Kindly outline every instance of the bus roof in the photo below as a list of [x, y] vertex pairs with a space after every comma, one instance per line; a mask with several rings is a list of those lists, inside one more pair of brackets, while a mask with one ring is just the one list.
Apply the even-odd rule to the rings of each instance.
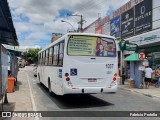
[[45, 50], [49, 48], [55, 44], [61, 41], [62, 40], [67, 36], [74, 35], [82, 35], [91, 36], [95, 36], [99, 37], [97, 36], [101, 37], [105, 37], [115, 39], [115, 37], [101, 34], [87, 33], [68, 33], [66, 34], [55, 41], [45, 47], [40, 51], [38, 52], [40, 53]]

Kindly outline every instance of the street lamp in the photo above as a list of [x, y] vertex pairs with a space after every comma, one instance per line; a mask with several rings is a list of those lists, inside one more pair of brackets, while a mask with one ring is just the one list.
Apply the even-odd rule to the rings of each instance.
[[61, 22], [65, 22], [71, 25], [74, 31], [76, 31], [74, 27], [70, 22], [63, 20], [61, 20]]

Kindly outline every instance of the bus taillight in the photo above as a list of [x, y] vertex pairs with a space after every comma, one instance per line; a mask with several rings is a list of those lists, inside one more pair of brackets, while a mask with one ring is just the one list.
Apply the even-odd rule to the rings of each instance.
[[113, 81], [116, 81], [116, 77], [115, 78], [114, 76]]
[[66, 77], [66, 81], [69, 81], [71, 79], [68, 77]]

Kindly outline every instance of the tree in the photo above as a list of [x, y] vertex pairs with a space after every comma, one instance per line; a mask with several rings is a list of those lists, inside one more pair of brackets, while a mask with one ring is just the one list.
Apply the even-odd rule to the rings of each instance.
[[30, 49], [27, 51], [23, 53], [24, 58], [30, 63], [37, 63], [38, 59], [38, 52], [42, 49], [36, 48], [38, 49]]

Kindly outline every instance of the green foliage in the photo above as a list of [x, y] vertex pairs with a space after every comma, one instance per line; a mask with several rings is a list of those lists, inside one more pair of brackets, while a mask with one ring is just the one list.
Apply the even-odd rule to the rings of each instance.
[[36, 48], [38, 49], [30, 49], [27, 51], [23, 53], [23, 55], [27, 61], [31, 62], [29, 63], [34, 63], [38, 61], [38, 52], [42, 49]]

